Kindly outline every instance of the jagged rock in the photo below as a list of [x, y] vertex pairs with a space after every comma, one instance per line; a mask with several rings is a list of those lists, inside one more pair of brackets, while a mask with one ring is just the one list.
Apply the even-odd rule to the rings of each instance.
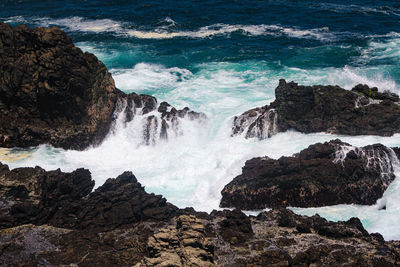
[[225, 217], [219, 224], [219, 233], [223, 239], [231, 244], [242, 244], [253, 236], [253, 232], [250, 219], [242, 212], [236, 209], [232, 211], [225, 210], [220, 212], [213, 211], [212, 215], [216, 216]]
[[352, 90], [360, 93], [368, 99], [368, 98], [376, 100], [389, 100], [394, 102], [398, 102], [400, 99], [398, 95], [389, 91], [381, 92], [379, 92], [377, 87], [373, 87], [371, 88], [367, 85], [357, 84]]
[[140, 183], [138, 183], [134, 175], [130, 172], [126, 172], [114, 179], [109, 179], [100, 187], [83, 199], [79, 201], [70, 203], [57, 211], [49, 222], [49, 224], [70, 228], [88, 229], [94, 231], [112, 230], [122, 226], [131, 225], [141, 221], [151, 220], [154, 221], [163, 221], [172, 218], [177, 213], [177, 208], [168, 202], [162, 196], [146, 193]]
[[[396, 266], [400, 265], [399, 242], [385, 242], [379, 234], [368, 234], [358, 219], [353, 218], [346, 222], [330, 222], [316, 215], [311, 217], [296, 215], [289, 210], [282, 209], [262, 213], [256, 217], [248, 217], [238, 210], [232, 211], [227, 210], [210, 214], [182, 215], [169, 219], [164, 218], [154, 221], [140, 221], [128, 227], [118, 227], [117, 229], [95, 232], [84, 229], [68, 229], [42, 225], [24, 225], [0, 230], [0, 262], [13, 266], [36, 266], [40, 265], [51, 266], [306, 266], [310, 265], [321, 266]], [[224, 237], [227, 230], [236, 235], [246, 235], [240, 243]], [[297, 231], [305, 225], [309, 228], [307, 232]]]
[[99, 144], [108, 133], [117, 95], [113, 79], [103, 63], [90, 53], [84, 53], [72, 43], [72, 39], [57, 27], [45, 28], [28, 28], [22, 25], [12, 27], [4, 23], [0, 23], [0, 147], [27, 147], [47, 143], [57, 147], [62, 147], [68, 149], [83, 149], [92, 144]]
[[301, 86], [293, 82], [288, 83], [284, 80], [280, 80], [278, 86], [275, 90], [276, 100], [269, 105], [252, 109], [234, 118], [232, 135], [244, 134], [246, 138], [256, 137], [263, 140], [279, 132], [283, 132], [292, 129], [305, 133], [322, 132], [351, 135], [374, 135], [389, 136], [400, 132], [400, 113], [399, 96], [389, 92], [380, 93], [376, 87], [370, 88], [366, 85], [357, 85], [351, 91], [335, 86]]
[[8, 166], [0, 164], [0, 229], [29, 223], [36, 224], [45, 224], [72, 229], [85, 229], [89, 231], [111, 230], [126, 225], [130, 225], [142, 221], [151, 220], [155, 221], [171, 219], [176, 213], [177, 208], [169, 203], [161, 196], [146, 193], [143, 188], [132, 173], [126, 172], [114, 179], [108, 179], [104, 184], [91, 193], [94, 183], [88, 170], [79, 169], [71, 173], [64, 173], [59, 170], [47, 172], [39, 167], [33, 168], [20, 168], [9, 171]]
[[297, 207], [313, 207], [340, 204], [362, 204], [371, 205], [375, 203], [377, 199], [381, 198], [384, 192], [394, 178], [392, 160], [397, 160], [393, 150], [379, 144], [371, 145], [361, 148], [353, 147], [337, 139], [323, 144], [319, 143], [313, 145], [290, 157], [282, 157], [277, 160], [266, 157], [249, 159], [243, 168], [242, 174], [233, 179], [222, 191], [221, 207], [233, 207], [252, 210], [257, 209], [292, 206]]
[[90, 193], [94, 185], [94, 181], [91, 180], [90, 172], [83, 169], [79, 169], [71, 173], [64, 173], [59, 170], [47, 172], [40, 167], [30, 168], [20, 168], [9, 171], [8, 166], [0, 163], [0, 228], [4, 228], [29, 223], [39, 223], [37, 224], [47, 223], [58, 210], [71, 202], [78, 201]]
[[147, 249], [146, 244], [148, 238], [156, 228], [156, 224], [149, 222], [142, 222], [128, 229], [121, 229], [95, 234], [84, 231], [66, 229], [43, 225], [39, 226], [31, 225], [26, 225], [0, 230], [0, 262], [9, 264], [7, 266], [120, 266], [131, 266], [140, 261], [146, 254]]
[[[255, 217], [250, 217], [253, 235], [240, 244], [233, 244], [226, 241], [220, 236], [218, 229], [213, 229], [216, 236], [211, 239], [214, 245], [215, 262], [220, 266], [347, 266], [395, 266], [399, 264], [400, 256], [395, 243], [382, 242], [380, 234], [369, 235], [362, 226], [358, 219], [353, 218], [346, 222], [330, 222], [316, 215], [311, 217], [296, 215], [291, 210], [281, 209], [262, 213]], [[222, 220], [227, 220], [226, 214], [231, 211], [217, 212], [210, 220], [210, 225], [217, 225]], [[305, 225], [309, 226], [309, 232], [305, 233], [299, 232], [297, 228]]]

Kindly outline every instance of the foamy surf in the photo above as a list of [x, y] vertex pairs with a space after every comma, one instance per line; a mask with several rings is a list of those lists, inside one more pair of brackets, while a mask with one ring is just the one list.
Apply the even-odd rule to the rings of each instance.
[[249, 36], [285, 36], [293, 38], [312, 39], [323, 41], [336, 40], [336, 35], [341, 36], [345, 33], [338, 33], [330, 32], [328, 27], [309, 29], [302, 29], [298, 27], [294, 27], [278, 25], [267, 25], [263, 24], [255, 25], [246, 25], [236, 24], [234, 25], [219, 23], [201, 27], [195, 30], [186, 30], [176, 31], [169, 29], [172, 27], [176, 28], [177, 23], [169, 17], [165, 18], [166, 25], [147, 30], [137, 28], [131, 23], [109, 19], [88, 19], [81, 17], [74, 16], [60, 19], [56, 19], [48, 17], [27, 17], [17, 16], [15, 17], [5, 18], [4, 21], [8, 23], [26, 23], [46, 27], [55, 25], [60, 27], [67, 31], [74, 32], [113, 33], [118, 36], [132, 37], [140, 39], [162, 39], [185, 38], [208, 38], [221, 35], [228, 36], [234, 33]]

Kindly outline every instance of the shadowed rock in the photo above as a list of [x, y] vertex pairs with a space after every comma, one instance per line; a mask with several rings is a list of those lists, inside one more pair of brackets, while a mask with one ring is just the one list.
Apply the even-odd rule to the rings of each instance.
[[33, 168], [20, 168], [9, 171], [8, 166], [0, 164], [0, 201], [1, 205], [0, 212], [0, 227], [5, 228], [29, 223], [38, 224], [45, 224], [72, 229], [86, 229], [91, 231], [110, 230], [142, 221], [151, 220], [155, 221], [168, 219], [175, 215], [177, 208], [169, 203], [161, 196], [146, 193], [143, 188], [132, 173], [126, 172], [114, 179], [108, 179], [104, 184], [91, 193], [94, 183], [88, 170], [79, 169], [71, 173], [64, 173], [59, 170], [47, 172], [39, 167]]
[[82, 149], [94, 144], [101, 142], [108, 132], [117, 95], [113, 79], [103, 63], [90, 53], [84, 53], [72, 43], [72, 39], [57, 27], [30, 29], [23, 25], [12, 27], [4, 23], [0, 23], [0, 147], [27, 147], [47, 143], [57, 147], [72, 149]]
[[279, 132], [283, 132], [292, 129], [305, 133], [322, 132], [351, 135], [372, 135], [389, 136], [400, 132], [400, 115], [399, 96], [390, 92], [379, 92], [376, 87], [370, 88], [366, 85], [358, 85], [350, 91], [336, 86], [302, 86], [292, 82], [288, 83], [284, 80], [280, 80], [278, 86], [275, 90], [276, 100], [269, 105], [252, 109], [234, 118], [232, 135], [244, 134], [246, 138], [256, 137], [263, 140]]
[[375, 204], [376, 200], [382, 197], [383, 193], [395, 177], [393, 173], [393, 160], [397, 161], [396, 156], [392, 149], [379, 144], [371, 145], [361, 148], [353, 147], [337, 139], [323, 144], [319, 143], [313, 145], [290, 157], [282, 157], [276, 160], [266, 157], [248, 160], [242, 170], [242, 174], [233, 179], [222, 191], [221, 207], [233, 207], [252, 210], [257, 209], [292, 206], [297, 207], [314, 207], [339, 204], [361, 204], [370, 205]]

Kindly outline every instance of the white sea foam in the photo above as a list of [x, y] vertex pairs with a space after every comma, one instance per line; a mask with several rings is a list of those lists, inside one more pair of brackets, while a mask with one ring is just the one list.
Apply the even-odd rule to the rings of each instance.
[[52, 18], [48, 17], [30, 17], [17, 16], [13, 17], [7, 18], [3, 21], [9, 23], [16, 23], [33, 24], [39, 26], [46, 27], [55, 25], [60, 27], [68, 31], [94, 32], [96, 33], [107, 32], [121, 33], [123, 30], [123, 26], [125, 23], [112, 20], [113, 19], [88, 19], [77, 16], [57, 19]]
[[89, 32], [97, 33], [108, 32], [121, 36], [128, 36], [141, 39], [160, 39], [183, 38], [208, 38], [219, 35], [228, 36], [233, 33], [237, 33], [252, 36], [268, 35], [277, 36], [286, 36], [294, 38], [316, 39], [325, 41], [335, 39], [335, 33], [331, 33], [327, 27], [311, 29], [303, 29], [296, 27], [291, 27], [279, 25], [267, 25], [263, 24], [257, 25], [245, 25], [237, 24], [233, 25], [220, 23], [204, 26], [194, 30], [176, 30], [174, 29], [177, 24], [174, 20], [168, 17], [163, 20], [161, 26], [149, 29], [144, 29], [127, 22], [117, 21], [110, 19], [89, 19], [76, 16], [58, 19], [47, 17], [27, 17], [17, 16], [4, 19], [7, 23], [27, 23], [42, 26], [46, 26], [56, 25], [68, 31]]
[[234, 32], [241, 33], [252, 36], [269, 35], [276, 36], [287, 36], [295, 38], [303, 38], [323, 40], [331, 40], [335, 38], [335, 34], [330, 32], [328, 27], [313, 29], [302, 29], [289, 27], [285, 27], [277, 25], [240, 25], [218, 24], [213, 24], [213, 25], [202, 27], [194, 31], [170, 31], [163, 29], [157, 29], [148, 31], [136, 30], [128, 30], [127, 34], [133, 37], [143, 39], [167, 39], [180, 37], [191, 38], [206, 38], [218, 35], [228, 35], [234, 33]]
[[156, 88], [161, 89], [166, 87], [170, 87], [175, 86], [177, 82], [187, 80], [194, 75], [188, 70], [175, 67], [171, 68], [166, 68], [162, 65], [152, 64], [140, 63], [136, 65], [135, 64], [134, 68], [129, 70], [125, 69], [112, 69], [110, 70], [113, 74], [114, 79], [119, 88], [124, 90], [128, 92], [142, 90], [140, 91], [144, 91]]
[[[389, 62], [398, 63], [400, 62], [400, 34], [395, 32], [391, 32], [383, 36], [371, 36], [372, 40], [370, 40], [367, 48], [363, 49], [361, 55], [360, 62], [364, 63], [364, 64], [376, 61], [386, 64]], [[380, 40], [376, 38], [385, 38], [384, 40]]]

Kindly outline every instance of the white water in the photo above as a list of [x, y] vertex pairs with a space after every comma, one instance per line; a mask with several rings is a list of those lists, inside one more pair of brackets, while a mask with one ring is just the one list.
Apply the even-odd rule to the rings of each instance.
[[[166, 101], [178, 108], [189, 106], [192, 110], [204, 112], [208, 117], [208, 121], [204, 124], [193, 123], [192, 121], [182, 120], [182, 134], [175, 137], [171, 136], [167, 142], [161, 140], [154, 145], [146, 146], [137, 131], [141, 124], [140, 119], [127, 124], [120, 123], [112, 134], [97, 148], [91, 148], [85, 151], [70, 151], [43, 146], [33, 149], [29, 157], [14, 157], [9, 162], [6, 157], [3, 161], [13, 167], [39, 165], [48, 170], [60, 168], [64, 171], [70, 171], [82, 167], [90, 169], [98, 187], [109, 177], [115, 177], [124, 171], [131, 170], [148, 191], [162, 194], [171, 202], [180, 207], [193, 206], [196, 210], [209, 211], [218, 208], [222, 188], [236, 176], [240, 174], [245, 161], [253, 157], [266, 155], [272, 158], [291, 155], [312, 144], [338, 138], [355, 146], [362, 146], [375, 143], [380, 143], [390, 146], [400, 146], [400, 135], [389, 137], [365, 136], [339, 136], [320, 133], [306, 135], [295, 132], [280, 133], [264, 140], [246, 139], [242, 136], [230, 137], [232, 121], [232, 117], [254, 107], [267, 104], [274, 99], [274, 89], [277, 85], [279, 77], [305, 84], [337, 84], [348, 89], [359, 83], [365, 83], [383, 90], [390, 90], [398, 93], [399, 86], [389, 75], [383, 74], [381, 69], [348, 67], [340, 68], [324, 68], [311, 70], [283, 67], [280, 71], [270, 67], [268, 62], [249, 62], [238, 63], [209, 63], [196, 66], [196, 73], [180, 68], [169, 68], [159, 65], [140, 63], [130, 69], [111, 69], [117, 86], [127, 92], [132, 92], [153, 94], [161, 101]], [[377, 205], [368, 207], [364, 206], [346, 205], [314, 209], [295, 209], [297, 213], [312, 214], [317, 212], [331, 220], [342, 220], [357, 215], [369, 231], [382, 233], [386, 239], [400, 239], [399, 203], [400, 182], [398, 176]], [[383, 202], [386, 206], [386, 210], [379, 210]], [[400, 173], [396, 168], [396, 175]]]
[[228, 36], [234, 32], [252, 36], [268, 35], [277, 36], [286, 36], [294, 38], [314, 39], [323, 41], [336, 39], [336, 36], [348, 34], [349, 33], [331, 33], [328, 27], [317, 28], [313, 29], [302, 29], [298, 27], [292, 27], [280, 25], [267, 25], [263, 24], [255, 25], [228, 24], [220, 23], [204, 26], [194, 30], [176, 30], [178, 24], [169, 17], [165, 18], [163, 22], [168, 24], [150, 29], [144, 29], [130, 23], [121, 21], [117, 21], [109, 19], [88, 19], [76, 16], [59, 19], [55, 19], [48, 17], [32, 17], [14, 16], [16, 17], [3, 18], [6, 23], [28, 23], [40, 26], [46, 27], [54, 25], [58, 26], [68, 31], [100, 33], [108, 32], [120, 36], [126, 36], [141, 39], [160, 39], [183, 38], [207, 38], [218, 35]]

